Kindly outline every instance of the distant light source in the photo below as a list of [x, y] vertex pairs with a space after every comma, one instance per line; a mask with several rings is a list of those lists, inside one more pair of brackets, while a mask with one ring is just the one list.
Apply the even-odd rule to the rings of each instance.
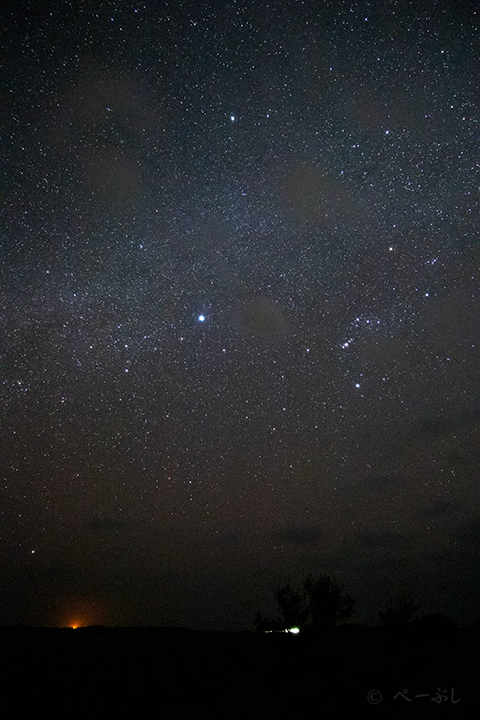
[[205, 316], [202, 314], [198, 316], [199, 323], [200, 322], [204, 322], [205, 320]]
[[301, 630], [297, 627], [293, 627], [293, 628], [286, 629], [285, 632], [294, 634], [298, 634], [300, 631]]

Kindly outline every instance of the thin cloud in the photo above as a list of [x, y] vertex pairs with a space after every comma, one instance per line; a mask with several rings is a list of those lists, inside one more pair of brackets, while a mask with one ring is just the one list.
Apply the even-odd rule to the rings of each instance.
[[296, 526], [288, 526], [274, 531], [274, 535], [276, 539], [283, 541], [295, 546], [313, 546], [324, 540], [324, 533], [320, 528], [313, 526], [300, 525]]
[[105, 516], [98, 516], [89, 521], [89, 527], [96, 530], [117, 531], [124, 530], [127, 528], [127, 524], [125, 521], [119, 520], [113, 517]]

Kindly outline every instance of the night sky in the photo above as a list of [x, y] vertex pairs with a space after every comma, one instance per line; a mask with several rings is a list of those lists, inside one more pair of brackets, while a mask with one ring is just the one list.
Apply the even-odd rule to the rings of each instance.
[[201, 629], [253, 629], [255, 613], [274, 610], [272, 586], [280, 577], [332, 574], [358, 600], [352, 620], [375, 623], [378, 611], [399, 594], [415, 594], [423, 612], [444, 611], [464, 625], [480, 616], [478, 292], [478, 17], [474, 2], [241, 0], [122, 2], [14, 0], [3, 4], [5, 74], [3, 232], [1, 555], [0, 624], [181, 625]]

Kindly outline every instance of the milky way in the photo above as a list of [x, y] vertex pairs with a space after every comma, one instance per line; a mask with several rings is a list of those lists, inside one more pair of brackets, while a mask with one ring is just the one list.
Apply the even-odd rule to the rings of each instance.
[[[333, 572], [350, 585], [365, 618], [389, 592], [411, 588], [436, 610], [455, 608], [449, 584], [472, 576], [480, 526], [473, 509], [478, 501], [478, 356], [478, 245], [478, 118], [474, 8], [468, 3], [440, 2], [430, 9], [407, 3], [228, 2], [6, 4], [6, 185], [3, 200], [4, 262], [2, 543], [11, 579], [0, 622], [65, 623], [73, 612], [93, 622], [248, 626], [275, 573]], [[466, 619], [472, 612], [468, 597], [460, 609]], [[440, 587], [446, 606], [434, 605]]]

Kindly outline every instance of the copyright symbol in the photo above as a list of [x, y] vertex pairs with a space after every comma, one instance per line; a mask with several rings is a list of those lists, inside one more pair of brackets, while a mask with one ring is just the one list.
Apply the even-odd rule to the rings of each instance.
[[375, 705], [380, 703], [382, 699], [382, 695], [380, 691], [376, 690], [371, 690], [367, 695], [367, 699], [369, 703]]

